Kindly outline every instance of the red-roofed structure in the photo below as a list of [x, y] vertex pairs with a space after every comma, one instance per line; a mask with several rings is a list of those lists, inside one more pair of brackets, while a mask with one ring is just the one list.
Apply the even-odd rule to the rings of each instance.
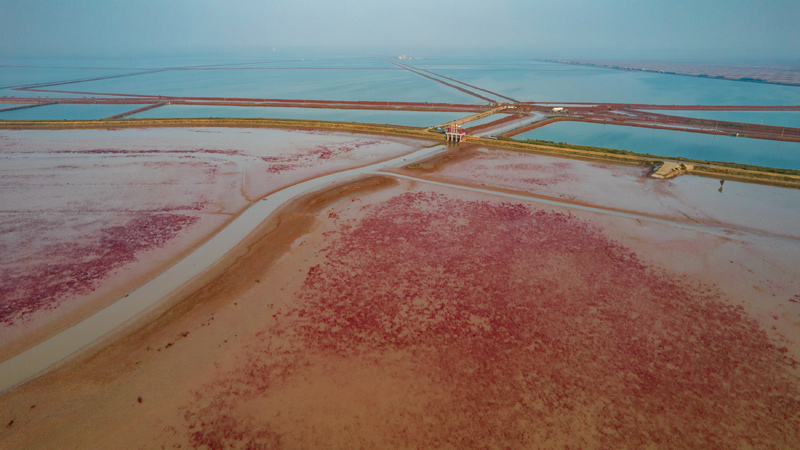
[[448, 127], [446, 130], [446, 138], [448, 142], [460, 142], [464, 139], [466, 134], [464, 129], [457, 125], [452, 127]]

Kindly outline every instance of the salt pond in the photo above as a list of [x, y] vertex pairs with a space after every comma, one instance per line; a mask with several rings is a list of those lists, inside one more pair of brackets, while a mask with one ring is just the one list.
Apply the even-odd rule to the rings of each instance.
[[571, 121], [560, 121], [514, 136], [514, 139], [532, 139], [556, 142], [567, 142], [571, 144], [611, 148], [667, 157], [681, 157], [699, 160], [732, 162], [778, 168], [800, 170], [800, 143], [776, 141], [655, 129]]
[[347, 109], [301, 108], [287, 107], [283, 108], [269, 107], [242, 107], [199, 105], [168, 105], [132, 115], [131, 118], [179, 118], [202, 117], [265, 118], [334, 121], [385, 124], [420, 127], [433, 126], [468, 116], [470, 113], [424, 111], [402, 111]]
[[483, 103], [482, 100], [407, 71], [396, 68], [387, 63], [388, 70], [343, 69], [339, 70], [311, 69], [236, 69], [202, 70], [198, 69], [174, 70], [86, 82], [59, 89], [103, 93], [116, 93], [142, 95], [260, 98], [374, 101], [435, 102], [460, 103]]
[[94, 104], [54, 104], [2, 112], [0, 112], [0, 120], [99, 120], [137, 108], [139, 105]]
[[751, 105], [800, 105], [800, 87], [732, 81], [635, 71], [627, 71], [553, 63], [528, 59], [484, 59], [467, 60], [412, 60], [412, 65], [523, 101], [546, 102], [603, 102], [669, 104], [697, 104], [720, 105], [736, 104]]
[[713, 120], [781, 126], [800, 128], [800, 111], [694, 111], [672, 110], [652, 110], [651, 112], [663, 114]]

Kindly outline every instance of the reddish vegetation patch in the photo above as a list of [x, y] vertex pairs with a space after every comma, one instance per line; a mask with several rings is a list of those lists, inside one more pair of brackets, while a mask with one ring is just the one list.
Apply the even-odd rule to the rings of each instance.
[[[217, 399], [203, 408], [196, 411], [185, 413], [184, 418], [189, 424], [188, 428], [192, 448], [200, 448], [212, 450], [221, 450], [231, 448], [240, 448], [248, 450], [264, 449], [269, 450], [281, 448], [281, 437], [270, 429], [268, 424], [259, 423], [250, 417], [244, 417], [240, 414], [234, 417], [226, 412], [235, 409], [237, 392], [232, 394], [227, 400]], [[204, 421], [213, 416], [210, 422]], [[181, 447], [172, 445], [175, 449]]]
[[276, 156], [265, 156], [260, 159], [271, 164], [267, 171], [270, 173], [278, 174], [285, 171], [293, 170], [304, 167], [309, 167], [320, 161], [329, 159], [336, 156], [341, 156], [349, 153], [355, 149], [365, 146], [378, 144], [382, 141], [372, 140], [374, 141], [363, 141], [348, 145], [340, 146], [332, 148], [326, 145], [319, 145], [296, 154]]
[[0, 277], [3, 281], [0, 287], [0, 323], [10, 325], [36, 311], [52, 310], [70, 296], [86, 294], [94, 290], [102, 278], [125, 264], [136, 260], [136, 254], [154, 247], [160, 247], [173, 238], [184, 228], [196, 222], [198, 217], [177, 214], [141, 212], [124, 225], [105, 228], [99, 233], [95, 241], [82, 243], [61, 243], [50, 246], [27, 258], [35, 262], [20, 261], [0, 267]]
[[[299, 372], [323, 358], [346, 360], [367, 355], [374, 358], [412, 357], [414, 362], [413, 384], [436, 393], [419, 404], [402, 405], [379, 427], [380, 447], [430, 448], [798, 448], [800, 440], [800, 389], [789, 367], [795, 363], [774, 346], [764, 332], [739, 309], [724, 303], [714, 291], [679, 281], [643, 264], [633, 253], [606, 238], [601, 230], [568, 214], [535, 209], [518, 204], [455, 200], [439, 194], [406, 193], [369, 209], [366, 218], [355, 223], [340, 223], [341, 232], [324, 251], [325, 261], [309, 270], [299, 305], [274, 327], [264, 331], [245, 366], [204, 389], [184, 411], [194, 448], [277, 447], [283, 438], [266, 417], [279, 416], [281, 411], [262, 411], [264, 417], [253, 415], [259, 408], [247, 404], [267, 399]], [[314, 426], [300, 423], [294, 433], [314, 433]], [[363, 418], [377, 412], [364, 410]]]
[[[520, 174], [519, 178], [509, 178], [505, 181], [521, 182], [527, 185], [546, 186], [550, 186], [569, 181], [575, 181], [574, 177], [563, 172], [570, 165], [566, 163], [543, 164], [533, 163], [519, 163], [517, 164], [502, 164], [493, 168], [499, 172], [497, 173]], [[535, 176], [521, 176], [522, 174]]]
[[118, 154], [126, 156], [146, 155], [187, 154], [207, 154], [216, 155], [239, 156], [243, 156], [246, 154], [239, 150], [226, 150], [206, 149], [184, 150], [159, 150], [157, 149], [143, 150], [109, 149], [94, 149], [90, 150], [61, 150], [51, 151], [48, 153], [61, 154]]
[[569, 167], [569, 163], [554, 163], [549, 165], [537, 164], [517, 164], [497, 167], [502, 171], [508, 170], [510, 174], [514, 171], [527, 171], [540, 174], [534, 178], [525, 178], [521, 181], [540, 186], [549, 186], [569, 181], [575, 181], [574, 177], [562, 172]]
[[558, 185], [563, 183], [576, 181], [575, 176], [568, 171], [573, 167], [570, 162], [549, 162], [545, 163], [531, 162], [531, 155], [498, 152], [492, 151], [479, 151], [476, 155], [468, 160], [460, 161], [443, 169], [443, 174], [460, 177], [466, 175], [471, 179], [482, 180], [493, 180], [511, 186], [523, 188], [536, 186], [547, 187]]

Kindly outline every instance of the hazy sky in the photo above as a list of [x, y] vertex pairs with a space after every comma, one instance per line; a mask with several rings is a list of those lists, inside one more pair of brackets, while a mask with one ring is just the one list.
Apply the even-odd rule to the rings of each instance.
[[779, 58], [800, 64], [800, 0], [552, 0], [493, 0], [479, 1], [429, 0], [228, 0], [0, 0], [0, 56], [101, 55], [118, 52], [125, 54], [216, 51], [223, 50], [285, 50], [295, 47], [312, 47], [322, 49], [357, 49], [364, 52], [429, 54], [450, 51], [495, 50], [523, 51], [534, 57], [562, 57]]

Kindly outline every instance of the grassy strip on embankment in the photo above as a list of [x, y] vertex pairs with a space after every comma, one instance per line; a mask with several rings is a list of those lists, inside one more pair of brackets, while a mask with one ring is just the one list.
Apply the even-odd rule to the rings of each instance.
[[168, 119], [79, 120], [25, 121], [20, 120], [10, 121], [0, 120], [0, 129], [21, 130], [60, 130], [93, 129], [148, 128], [191, 127], [261, 128], [306, 129], [315, 129], [361, 133], [368, 133], [439, 140], [437, 135], [427, 132], [420, 128], [395, 125], [389, 125], [308, 120], [278, 119], [243, 118], [172, 118]]
[[532, 151], [538, 153], [556, 154], [588, 159], [602, 159], [634, 164], [659, 165], [665, 160], [677, 161], [695, 165], [692, 174], [711, 177], [776, 185], [787, 187], [800, 188], [800, 171], [796, 170], [765, 167], [734, 163], [697, 160], [680, 157], [668, 157], [608, 148], [577, 145], [538, 140], [516, 140], [505, 137], [498, 137], [497, 140], [483, 139], [469, 139], [473, 142], [479, 141], [488, 145], [520, 151]]
[[[312, 129], [416, 138], [426, 140], [443, 141], [444, 135], [414, 127], [358, 123], [306, 120], [231, 118], [181, 118], [175, 119], [76, 120], [42, 121], [0, 121], [0, 129], [23, 130], [111, 129], [120, 128], [187, 127], [271, 128]], [[493, 139], [480, 138], [469, 136], [469, 142], [491, 147], [525, 152], [555, 155], [583, 159], [612, 161], [630, 164], [659, 165], [665, 160], [681, 161], [695, 165], [692, 174], [711, 177], [776, 185], [785, 187], [800, 188], [800, 170], [780, 169], [732, 163], [704, 161], [645, 154], [621, 150], [535, 140], [516, 140], [504, 137]]]

